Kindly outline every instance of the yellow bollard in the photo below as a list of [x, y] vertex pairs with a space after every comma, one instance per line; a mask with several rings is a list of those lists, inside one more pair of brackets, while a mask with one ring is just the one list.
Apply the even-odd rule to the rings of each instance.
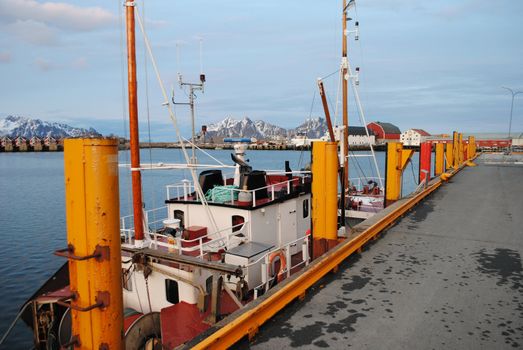
[[[64, 161], [68, 250], [61, 253], [69, 258], [70, 290], [76, 297], [71, 300], [72, 330], [76, 349], [123, 349], [123, 313], [119, 219], [118, 156], [117, 139], [66, 139], [64, 146]], [[88, 257], [78, 261], [79, 257]]]
[[444, 168], [444, 159], [445, 155], [444, 150], [444, 144], [442, 143], [437, 143], [435, 146], [435, 176], [437, 176], [443, 173], [445, 169]]
[[404, 169], [408, 163], [414, 152], [414, 150], [404, 150], [403, 145], [399, 142], [387, 142], [386, 165], [386, 184], [385, 189], [386, 205], [400, 199], [401, 195], [402, 174]]

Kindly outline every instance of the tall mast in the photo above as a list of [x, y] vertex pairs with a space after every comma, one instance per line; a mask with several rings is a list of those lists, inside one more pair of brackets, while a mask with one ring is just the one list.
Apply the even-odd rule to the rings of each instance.
[[[342, 104], [343, 132], [344, 141], [343, 144], [343, 150], [342, 154], [344, 167], [343, 172], [342, 195], [342, 203], [345, 203], [345, 197], [348, 192], [349, 183], [348, 164], [348, 135], [349, 137], [348, 128], [348, 80], [347, 43], [347, 1], [343, 0], [342, 30], [342, 65], [341, 69], [342, 77]], [[346, 211], [342, 208], [342, 214]], [[343, 219], [343, 225], [345, 225], [345, 221]]]
[[132, 179], [133, 210], [134, 218], [135, 244], [140, 245], [144, 238], [143, 223], [142, 200], [142, 191], [140, 165], [138, 117], [137, 94], [136, 65], [135, 38], [135, 8], [134, 2], [129, 1], [125, 2], [126, 8], [127, 55], [128, 65], [128, 92], [129, 114], [130, 136], [131, 169]]

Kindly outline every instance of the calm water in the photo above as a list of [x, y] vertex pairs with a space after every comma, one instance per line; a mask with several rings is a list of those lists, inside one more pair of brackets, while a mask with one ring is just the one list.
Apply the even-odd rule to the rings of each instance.
[[[2, 294], [0, 301], [0, 334], [1, 337], [22, 305], [43, 282], [48, 279], [65, 260], [52, 255], [52, 251], [66, 246], [64, 199], [63, 153], [0, 153], [0, 239], [4, 248], [0, 258], [0, 283]], [[143, 190], [146, 209], [162, 206], [165, 198], [165, 185], [177, 182], [184, 178], [191, 178], [187, 171], [162, 171], [146, 171], [143, 175]], [[302, 169], [310, 160], [310, 153], [297, 151], [249, 151], [247, 157], [254, 169], [284, 169], [284, 160], [289, 160], [292, 169]], [[2, 349], [29, 349], [32, 345], [32, 334], [20, 321]], [[142, 163], [151, 162], [181, 162], [182, 158], [180, 150], [170, 149], [142, 150]], [[129, 172], [121, 167], [120, 179], [121, 215], [128, 215], [131, 201]], [[350, 177], [359, 177], [363, 171], [367, 176], [376, 176], [370, 158], [357, 158], [357, 164], [354, 160], [350, 165]], [[417, 179], [418, 158], [417, 153], [413, 158], [413, 170], [407, 167], [404, 178], [404, 194], [414, 190]], [[232, 164], [229, 150], [209, 151], [212, 156], [227, 164]], [[380, 152], [377, 156], [382, 177], [384, 172], [384, 153]], [[129, 152], [119, 152], [120, 163], [129, 163]], [[214, 164], [212, 160], [202, 154], [198, 156], [199, 163]]]

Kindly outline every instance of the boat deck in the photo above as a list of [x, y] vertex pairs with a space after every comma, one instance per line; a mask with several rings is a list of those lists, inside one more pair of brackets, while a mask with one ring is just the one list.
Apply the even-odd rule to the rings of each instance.
[[237, 348], [267, 349], [287, 348], [428, 349], [455, 348], [478, 349], [510, 349], [523, 347], [523, 271], [521, 259], [523, 252], [523, 164], [501, 162], [501, 156], [483, 155], [477, 162], [479, 166], [464, 169], [406, 216], [360, 255], [355, 255], [342, 265], [337, 274], [330, 274], [309, 291], [304, 301], [295, 301], [263, 326], [251, 345], [244, 342], [237, 344]]

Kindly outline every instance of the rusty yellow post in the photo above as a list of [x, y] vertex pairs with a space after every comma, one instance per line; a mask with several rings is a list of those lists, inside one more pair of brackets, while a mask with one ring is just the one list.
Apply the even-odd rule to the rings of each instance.
[[463, 163], [464, 159], [464, 150], [463, 135], [462, 133], [458, 133], [458, 149], [459, 165], [460, 167]]
[[385, 193], [386, 201], [386, 205], [400, 199], [401, 195], [402, 173], [407, 164], [414, 152], [414, 150], [404, 150], [403, 145], [399, 142], [387, 142], [386, 169], [386, 189]]
[[457, 132], [455, 130], [453, 133], [453, 152], [452, 150], [453, 156], [453, 168], [456, 169], [459, 167], [460, 163], [459, 148], [460, 150], [459, 143], [459, 136]]
[[445, 146], [446, 153], [445, 158], [446, 156], [446, 162], [445, 169], [448, 170], [452, 168], [454, 164], [454, 158], [453, 149], [454, 145], [450, 143], [446, 143]]
[[73, 339], [76, 344], [74, 349], [123, 349], [123, 308], [121, 278], [121, 265], [119, 219], [118, 156], [117, 141], [113, 139], [66, 139], [64, 146], [64, 159], [67, 233], [70, 282], [70, 287], [73, 297], [71, 302], [72, 328]]
[[476, 146], [475, 137], [473, 136], [469, 136], [468, 139], [469, 150], [468, 157], [469, 159], [473, 158], [476, 154]]
[[329, 240], [337, 242], [337, 232], [338, 210], [338, 153], [338, 147], [337, 142], [327, 142], [325, 150], [325, 177], [324, 175], [325, 183], [325, 213], [326, 217], [325, 224], [325, 238]]
[[311, 164], [312, 180], [311, 190], [312, 194], [312, 218], [313, 236], [318, 239], [325, 238], [325, 228], [326, 222], [325, 203], [326, 199], [325, 177], [326, 159], [325, 152], [327, 143], [322, 141], [313, 142], [312, 147], [312, 160]]
[[444, 159], [445, 155], [444, 150], [444, 144], [442, 143], [437, 143], [435, 146], [435, 176], [438, 176], [444, 172]]

